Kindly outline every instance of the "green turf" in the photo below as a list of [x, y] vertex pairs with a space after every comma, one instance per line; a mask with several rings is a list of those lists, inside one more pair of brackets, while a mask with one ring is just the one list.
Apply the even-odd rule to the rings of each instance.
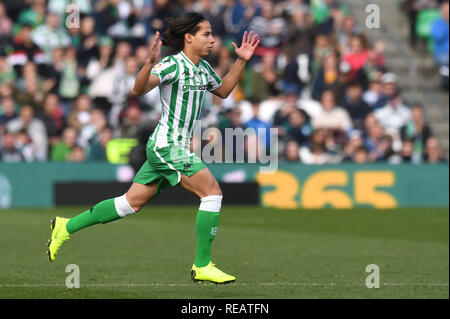
[[[136, 215], [105, 225], [99, 225], [77, 232], [63, 247], [54, 264], [48, 261], [45, 244], [49, 235], [49, 218], [56, 215], [70, 217], [83, 210], [75, 208], [48, 210], [22, 210], [0, 211], [0, 298], [449, 298], [449, 209], [400, 209], [389, 211], [378, 211], [369, 209], [308, 211], [304, 210], [280, 210], [252, 207], [235, 207], [224, 205], [219, 228], [213, 247], [213, 261], [222, 269], [237, 277], [237, 282], [229, 285], [193, 284], [190, 278], [189, 271], [194, 258], [195, 240], [195, 207], [147, 207]], [[65, 287], [67, 264], [76, 264], [80, 267], [81, 289], [69, 289]], [[379, 289], [368, 289], [365, 284], [367, 264], [377, 264], [380, 269], [381, 285]]]

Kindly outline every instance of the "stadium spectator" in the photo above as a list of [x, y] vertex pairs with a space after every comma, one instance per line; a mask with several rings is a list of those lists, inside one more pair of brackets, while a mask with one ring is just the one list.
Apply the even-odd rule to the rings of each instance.
[[402, 163], [416, 163], [414, 164], [420, 163], [421, 159], [420, 158], [418, 162], [414, 157], [414, 140], [408, 139], [406, 139], [402, 141], [402, 147], [400, 153], [400, 157], [399, 162]]
[[149, 18], [151, 28], [153, 33], [158, 30], [162, 35], [166, 31], [168, 26], [167, 19], [169, 18], [173, 18], [182, 14], [184, 10], [179, 6], [175, 5], [172, 1], [166, 0], [154, 0], [153, 3], [152, 13]]
[[14, 71], [7, 62], [7, 57], [4, 55], [0, 53], [0, 85], [7, 83], [13, 83], [16, 77], [16, 75]]
[[378, 121], [386, 131], [389, 134], [396, 138], [399, 137], [400, 131], [403, 126], [411, 119], [411, 113], [410, 108], [405, 105], [398, 92], [389, 98], [387, 105], [382, 108], [375, 111], [375, 116]]
[[275, 55], [271, 53], [266, 53], [268, 54], [263, 55], [259, 70], [259, 66], [253, 74], [252, 78], [252, 82], [251, 89], [253, 98], [263, 100], [267, 99], [270, 97], [279, 95], [280, 89], [278, 82], [279, 82], [280, 75], [277, 71], [275, 67]]
[[386, 72], [386, 73], [382, 75], [381, 79], [382, 85], [382, 89], [381, 94], [378, 99], [375, 103], [373, 107], [374, 109], [378, 109], [383, 107], [387, 104], [389, 99], [393, 98], [395, 96], [400, 94], [399, 87], [398, 89], [397, 83], [398, 79], [397, 75], [391, 72]]
[[[45, 83], [38, 78], [33, 76], [28, 76], [24, 78], [24, 89], [19, 91], [16, 95], [17, 97], [17, 101], [20, 105], [27, 104], [32, 106], [38, 112], [42, 111], [42, 107], [45, 95], [45, 87], [46, 83]], [[52, 82], [47, 82], [47, 85], [52, 85]]]
[[16, 139], [14, 134], [10, 132], [5, 132], [2, 143], [0, 145], [0, 161], [11, 163], [23, 162], [25, 160], [23, 155], [18, 147], [16, 147]]
[[86, 158], [85, 152], [83, 148], [77, 145], [75, 145], [72, 149], [67, 158], [67, 161], [71, 162], [75, 162], [80, 163], [85, 161], [85, 156]]
[[106, 148], [108, 143], [111, 141], [113, 132], [111, 126], [107, 126], [102, 129], [99, 135], [99, 139], [92, 142], [88, 147], [86, 158], [87, 161], [107, 161]]
[[49, 146], [54, 145], [58, 140], [66, 126], [66, 121], [64, 115], [64, 111], [60, 105], [58, 95], [54, 94], [48, 94], [44, 100], [43, 112], [37, 116], [44, 124], [46, 129], [47, 135], [49, 142]]
[[66, 101], [71, 101], [75, 99], [79, 95], [80, 89], [80, 84], [78, 72], [78, 63], [76, 57], [76, 50], [73, 46], [69, 46], [66, 50], [62, 64], [62, 68], [59, 81], [59, 94], [62, 99]]
[[413, 154], [412, 154], [414, 163], [420, 163], [424, 155], [426, 142], [433, 134], [431, 129], [425, 122], [423, 106], [419, 105], [414, 105], [411, 109], [411, 119], [401, 128], [400, 132], [401, 138], [403, 142], [407, 140], [413, 142]]
[[6, 10], [6, 9], [3, 3], [0, 3], [0, 43], [2, 43], [4, 39], [5, 40], [6, 40], [11, 37], [11, 35], [13, 24], [12, 20], [8, 17]]
[[51, 161], [58, 162], [64, 162], [69, 160], [69, 156], [76, 145], [77, 141], [78, 133], [76, 129], [72, 127], [68, 127], [63, 130], [61, 141], [56, 142], [51, 149]]
[[332, 140], [329, 133], [327, 129], [316, 129], [312, 134], [310, 138], [309, 143], [305, 145], [300, 147], [299, 154], [301, 162], [307, 164], [324, 164], [332, 162], [333, 156], [328, 150], [328, 149], [332, 148], [331, 144], [333, 144]]
[[46, 23], [38, 26], [34, 29], [31, 35], [33, 42], [43, 50], [47, 57], [47, 61], [51, 61], [51, 53], [53, 49], [66, 47], [71, 44], [71, 40], [66, 30], [61, 27], [61, 23], [60, 19], [57, 14], [51, 13], [46, 14]]
[[326, 90], [330, 90], [335, 91], [339, 90], [341, 86], [339, 80], [340, 80], [339, 73], [340, 73], [338, 61], [336, 55], [332, 53], [326, 56], [323, 61], [323, 64], [317, 74], [313, 83], [312, 96], [315, 100], [320, 100], [322, 93]]
[[369, 56], [369, 51], [367, 45], [367, 41], [365, 37], [361, 34], [353, 34], [350, 38], [350, 51], [343, 56], [343, 60], [349, 64], [350, 68], [350, 79], [355, 81], [358, 71], [361, 70], [365, 66], [368, 60]]
[[380, 80], [375, 80], [371, 82], [370, 81], [368, 88], [363, 94], [363, 100], [373, 109], [381, 97], [383, 89], [383, 85]]
[[442, 151], [442, 149], [439, 143], [439, 140], [435, 137], [431, 137], [426, 141], [425, 156], [425, 162], [431, 164], [443, 163], [447, 163], [447, 162], [443, 156]]
[[345, 96], [343, 100], [340, 104], [348, 113], [351, 118], [354, 128], [359, 129], [363, 129], [363, 123], [365, 118], [372, 110], [368, 104], [362, 99], [363, 89], [362, 85], [357, 82], [351, 82], [347, 87], [345, 91]]
[[[231, 68], [233, 63], [232, 54], [231, 50], [227, 47], [226, 46], [222, 46], [217, 48], [217, 55], [215, 63], [213, 62], [215, 65], [216, 74], [221, 77], [225, 76]], [[221, 45], [219, 44], [215, 44], [215, 46]]]
[[23, 24], [20, 28], [18, 32], [13, 39], [12, 48], [13, 46], [13, 51], [8, 57], [8, 63], [14, 68], [17, 73], [21, 73], [23, 66], [29, 62], [32, 62], [39, 66], [42, 70], [47, 62], [48, 62], [42, 50], [33, 42], [31, 37], [32, 31], [32, 26], [28, 24]]
[[440, 68], [440, 73], [443, 78], [443, 86], [448, 88], [449, 68], [449, 1], [444, 1], [441, 5], [441, 18], [435, 21], [432, 26], [431, 34], [433, 41], [433, 52], [434, 58], [437, 64]]
[[309, 118], [305, 111], [300, 109], [296, 108], [291, 112], [290, 112], [288, 117], [288, 121], [285, 126], [286, 136], [287, 139], [296, 141], [298, 145], [304, 145], [309, 139], [311, 135], [312, 131], [311, 126], [309, 122]]
[[356, 33], [359, 31], [358, 30], [355, 17], [349, 15], [344, 17], [343, 16], [342, 24], [337, 26], [336, 31], [336, 35], [338, 43], [339, 48], [339, 52], [344, 56], [348, 53], [349, 53], [350, 47], [349, 45], [351, 36]]
[[120, 126], [117, 130], [114, 131], [114, 137], [123, 138], [134, 138], [138, 137], [139, 132], [148, 124], [146, 120], [142, 115], [142, 111], [136, 104], [132, 104], [124, 110], [124, 116]]
[[[244, 141], [244, 132], [245, 128], [241, 121], [241, 116], [242, 112], [238, 106], [234, 107], [226, 110], [225, 116], [219, 123], [218, 127], [221, 133], [223, 150], [223, 156], [226, 156], [228, 153], [228, 158], [231, 158], [230, 154], [232, 154], [232, 158], [235, 160], [243, 155], [245, 158], [245, 154], [242, 154], [242, 150], [238, 150], [239, 145], [240, 141]], [[233, 133], [230, 129], [234, 130], [234, 136], [231, 137], [231, 133]], [[232, 138], [231, 142], [230, 140], [226, 140]]]
[[332, 159], [331, 155], [326, 152], [326, 148], [323, 145], [319, 144], [311, 144], [311, 146], [309, 147], [301, 147], [299, 152], [300, 154], [300, 159], [302, 163], [307, 164], [319, 164], [319, 165], [331, 163]]
[[300, 161], [299, 150], [300, 152], [299, 145], [296, 141], [292, 140], [286, 143], [285, 152], [285, 157], [286, 161], [291, 162], [298, 162]]
[[346, 110], [340, 107], [336, 106], [335, 95], [333, 91], [327, 90], [322, 93], [321, 101], [322, 109], [320, 113], [312, 116], [312, 125], [314, 129], [321, 128], [325, 128], [334, 131], [339, 131], [343, 132], [347, 131], [352, 128], [352, 123], [349, 115]]
[[212, 28], [213, 33], [220, 38], [224, 38], [226, 35], [224, 20], [223, 16], [224, 12], [224, 8], [221, 3], [216, 1], [210, 0], [202, 0], [196, 1], [193, 5], [194, 7], [194, 11], [201, 13], [210, 23]]
[[279, 108], [275, 112], [273, 116], [272, 125], [273, 127], [278, 129], [278, 136], [283, 139], [287, 134], [285, 127], [289, 125], [288, 124], [289, 114], [297, 108], [297, 98], [296, 94], [291, 93], [283, 96], [282, 98], [282, 102]]
[[6, 97], [2, 97], [0, 105], [0, 130], [1, 132], [1, 127], [5, 127], [9, 121], [13, 120], [13, 119], [17, 118], [17, 115], [15, 102], [13, 97], [11, 96], [4, 96]]
[[335, 48], [331, 41], [330, 37], [324, 34], [317, 34], [314, 40], [314, 45], [312, 57], [311, 67], [313, 76], [315, 76], [320, 68], [323, 64], [325, 58], [331, 54], [335, 54]]
[[352, 159], [353, 162], [357, 164], [363, 164], [368, 163], [369, 159], [368, 153], [366, 149], [362, 146], [358, 148], [357, 148], [353, 154]]
[[78, 144], [85, 149], [87, 148], [89, 144], [99, 139], [99, 135], [102, 130], [107, 126], [107, 121], [106, 117], [104, 113], [101, 109], [95, 108], [91, 110], [89, 117], [90, 120], [88, 125], [83, 126], [80, 132], [78, 140]]
[[80, 33], [78, 41], [79, 43], [77, 47], [77, 60], [80, 66], [86, 68], [90, 60], [96, 57], [97, 53], [98, 41], [98, 37], [95, 32], [96, 23], [94, 18], [90, 16], [86, 16], [80, 20]]
[[111, 65], [113, 54], [113, 47], [114, 41], [109, 37], [104, 36], [99, 38], [98, 45], [98, 56], [94, 57], [91, 57], [87, 64], [86, 70], [86, 74], [87, 78], [91, 81], [103, 71], [110, 67]]
[[30, 7], [23, 9], [20, 13], [18, 17], [18, 24], [21, 25], [27, 24], [32, 26], [33, 29], [44, 23], [45, 19], [46, 9], [46, 0], [29, 0]]
[[83, 94], [78, 97], [75, 102], [75, 107], [70, 113], [68, 117], [68, 125], [69, 125], [75, 128], [79, 131], [85, 126], [89, 124], [90, 120], [90, 112], [92, 108], [92, 104], [90, 98], [86, 95]]
[[255, 133], [258, 137], [259, 145], [263, 146], [266, 149], [270, 147], [271, 140], [270, 129], [270, 124], [263, 121], [259, 118], [260, 108], [260, 100], [253, 100], [252, 105], [253, 117], [248, 121], [244, 125], [244, 127], [253, 129]]
[[402, 0], [402, 8], [405, 12], [409, 20], [409, 42], [412, 47], [415, 48], [417, 43], [416, 28], [417, 17], [420, 11], [427, 9], [435, 9], [438, 5], [438, 1], [434, 0]]
[[132, 56], [130, 56], [125, 59], [124, 63], [124, 67], [117, 70], [113, 84], [113, 88], [109, 97], [109, 99], [112, 105], [111, 111], [109, 117], [109, 121], [114, 128], [117, 128], [119, 124], [119, 113], [125, 108], [127, 103], [128, 97], [133, 87], [136, 76], [139, 70], [138, 69], [137, 60]]
[[372, 49], [368, 51], [368, 56], [367, 61], [363, 67], [356, 73], [355, 80], [362, 84], [364, 91], [368, 90], [371, 82], [380, 80], [382, 76], [386, 71], [384, 64], [384, 57], [382, 53], [381, 53], [384, 49], [384, 43], [379, 43], [382, 47], [377, 50], [376, 49]]
[[225, 2], [225, 6], [223, 14], [223, 18], [225, 30], [227, 34], [224, 36], [229, 40], [233, 40], [241, 37], [243, 33], [246, 28], [251, 22], [253, 17], [256, 15], [257, 11], [251, 0], [238, 1], [236, 0], [229, 0]]
[[35, 152], [36, 150], [35, 145], [28, 134], [27, 134], [26, 130], [23, 129], [16, 133], [16, 147], [18, 147], [26, 162], [32, 162], [36, 160], [35, 156]]
[[364, 139], [360, 130], [352, 130], [349, 134], [348, 140], [345, 144], [341, 153], [340, 156], [344, 162], [349, 162], [354, 161], [356, 154], [356, 152], [362, 148], [367, 152], [367, 151], [364, 147]]
[[[277, 56], [280, 51], [281, 44], [285, 41], [286, 31], [286, 25], [285, 20], [274, 15], [274, 4], [268, 0], [263, 0], [261, 3], [261, 15], [255, 15], [251, 21], [249, 28], [259, 35], [261, 42], [255, 53], [256, 56], [262, 56], [268, 52], [269, 52]], [[246, 2], [250, 3], [253, 1], [246, 0]]]
[[[295, 58], [302, 54], [311, 55], [313, 49], [312, 44], [313, 44], [314, 30], [314, 23], [312, 15], [308, 12], [306, 7], [301, 5], [297, 5], [293, 11], [290, 16], [290, 22], [287, 27], [287, 36], [285, 45], [289, 50], [291, 54]], [[286, 1], [288, 3], [290, 2]]]
[[27, 133], [30, 137], [35, 147], [34, 158], [39, 161], [46, 161], [47, 159], [48, 152], [47, 148], [48, 142], [46, 129], [44, 123], [39, 119], [34, 116], [34, 111], [32, 106], [28, 105], [22, 105], [18, 117], [9, 121], [6, 127], [7, 130], [13, 133], [16, 133], [22, 130], [26, 130]]
[[389, 136], [385, 134], [383, 127], [378, 123], [376, 123], [369, 128], [368, 135], [365, 141], [364, 146], [369, 153], [368, 157], [370, 162], [381, 161], [386, 161], [391, 154], [391, 149], [392, 140]]

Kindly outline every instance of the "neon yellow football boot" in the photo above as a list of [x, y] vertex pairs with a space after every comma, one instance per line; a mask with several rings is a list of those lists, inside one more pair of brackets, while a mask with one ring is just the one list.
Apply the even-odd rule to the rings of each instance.
[[58, 251], [64, 242], [70, 239], [69, 234], [66, 229], [66, 224], [69, 219], [60, 217], [56, 217], [51, 220], [51, 237], [47, 243], [48, 249], [48, 256], [50, 261], [52, 262], [54, 261]]
[[222, 284], [234, 282], [236, 279], [235, 277], [227, 274], [220, 270], [210, 261], [209, 264], [203, 267], [197, 267], [193, 264], [191, 271], [191, 277], [194, 282], [200, 283], [204, 281], [208, 281], [212, 283], [218, 284]]

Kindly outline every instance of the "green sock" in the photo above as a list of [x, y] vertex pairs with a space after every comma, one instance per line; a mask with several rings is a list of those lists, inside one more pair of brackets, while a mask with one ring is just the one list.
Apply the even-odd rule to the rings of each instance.
[[197, 246], [195, 260], [194, 264], [198, 267], [203, 267], [207, 265], [211, 260], [211, 248], [212, 242], [216, 235], [219, 219], [219, 213], [199, 210], [197, 214], [196, 222], [197, 242]]
[[67, 222], [66, 227], [69, 234], [71, 234], [77, 231], [92, 225], [100, 223], [107, 223], [115, 220], [120, 218], [115, 208], [114, 199], [107, 199], [97, 204], [90, 209], [72, 218]]

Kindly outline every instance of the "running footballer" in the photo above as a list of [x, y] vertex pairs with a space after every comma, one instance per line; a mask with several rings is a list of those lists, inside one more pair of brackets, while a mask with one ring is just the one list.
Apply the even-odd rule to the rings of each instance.
[[[246, 64], [251, 58], [260, 41], [257, 34], [244, 32], [241, 47], [232, 42], [237, 58], [229, 73], [222, 79], [217, 76], [212, 68], [203, 58], [209, 54], [215, 42], [212, 33], [210, 24], [201, 14], [191, 13], [182, 18], [169, 20], [169, 27], [160, 40], [158, 31], [151, 46], [150, 55], [137, 76], [132, 94], [140, 96], [159, 86], [162, 104], [161, 117], [157, 127], [149, 138], [146, 149], [147, 160], [137, 173], [129, 190], [121, 196], [104, 200], [86, 211], [72, 218], [55, 217], [51, 221], [51, 237], [48, 242], [48, 257], [53, 262], [62, 244], [69, 239], [71, 234], [92, 225], [110, 222], [138, 212], [145, 204], [169, 186], [178, 185], [200, 197], [200, 204], [196, 219], [196, 246], [195, 259], [191, 271], [191, 276], [194, 281], [207, 281], [219, 284], [233, 282], [236, 278], [218, 269], [211, 261], [211, 246], [217, 231], [222, 200], [222, 193], [218, 183], [207, 167], [196, 154], [189, 152], [194, 123], [199, 118], [206, 91], [225, 99], [236, 85]], [[161, 60], [161, 45], [169, 47], [175, 53]]]

